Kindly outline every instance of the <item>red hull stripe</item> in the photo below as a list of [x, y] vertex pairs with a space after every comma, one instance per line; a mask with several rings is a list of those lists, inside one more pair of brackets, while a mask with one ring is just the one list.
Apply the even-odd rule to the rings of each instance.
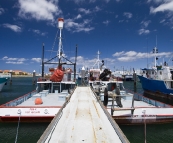
[[63, 106], [0, 106], [0, 108], [61, 108]]

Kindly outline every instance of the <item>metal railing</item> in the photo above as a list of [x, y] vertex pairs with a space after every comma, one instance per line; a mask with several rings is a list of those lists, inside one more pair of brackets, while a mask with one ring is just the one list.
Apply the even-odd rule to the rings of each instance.
[[132, 93], [134, 95], [134, 99], [137, 100], [145, 102], [156, 107], [163, 107], [168, 108], [172, 108], [173, 106], [159, 101], [151, 99], [142, 95], [138, 93], [134, 93], [133, 91], [126, 89], [126, 91]]
[[0, 105], [0, 107], [11, 107], [16, 106], [22, 103], [30, 98], [35, 94], [37, 93], [35, 89], [34, 91], [33, 91], [22, 96], [18, 98], [8, 102], [4, 104]]

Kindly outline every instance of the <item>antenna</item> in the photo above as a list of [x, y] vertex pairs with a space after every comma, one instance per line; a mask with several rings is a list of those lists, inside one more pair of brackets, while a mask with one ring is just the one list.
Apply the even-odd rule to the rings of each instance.
[[149, 68], [148, 63], [148, 36], [147, 39], [147, 70]]
[[99, 60], [100, 62], [99, 58], [100, 52], [99, 51], [97, 52], [98, 56], [98, 60], [97, 58], [98, 64], [97, 62], [98, 66], [98, 70], [99, 68]]
[[157, 34], [156, 36], [156, 48], [157, 46]]
[[100, 52], [98, 50], [97, 55], [97, 60], [95, 64], [93, 65], [93, 69], [96, 64], [98, 65], [98, 70], [100, 67], [99, 68], [100, 63], [99, 65], [100, 59], [99, 58]]
[[156, 57], [157, 59], [156, 55], [157, 56], [156, 54], [158, 53], [157, 44], [157, 34], [156, 36], [156, 46], [153, 50], [154, 56], [154, 67], [156, 67], [156, 59], [157, 61]]
[[60, 30], [59, 44], [58, 52], [57, 54], [59, 61], [59, 65], [60, 63], [62, 52], [62, 40], [61, 33], [63, 28], [64, 20], [63, 18], [58, 18], [58, 27]]

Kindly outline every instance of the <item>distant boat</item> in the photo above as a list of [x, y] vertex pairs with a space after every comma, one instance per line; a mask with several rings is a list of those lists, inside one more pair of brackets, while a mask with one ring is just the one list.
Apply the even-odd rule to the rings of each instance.
[[[160, 66], [156, 66], [156, 62], [157, 58], [155, 55], [154, 59], [155, 63], [154, 62], [154, 67], [150, 68], [145, 68], [141, 70], [141, 74], [139, 75], [138, 76], [142, 85], [142, 87], [145, 93], [148, 93], [146, 94], [150, 95], [157, 97], [160, 97], [166, 99], [173, 100], [173, 68], [168, 66], [168, 65], [165, 61], [164, 64]], [[157, 50], [157, 48], [154, 48], [153, 51], [155, 54]]]
[[10, 77], [10, 74], [6, 74], [0, 73], [0, 92], [5, 84], [6, 84]]
[[132, 74], [128, 74], [124, 76], [124, 80], [127, 81], [133, 81], [133, 75]]

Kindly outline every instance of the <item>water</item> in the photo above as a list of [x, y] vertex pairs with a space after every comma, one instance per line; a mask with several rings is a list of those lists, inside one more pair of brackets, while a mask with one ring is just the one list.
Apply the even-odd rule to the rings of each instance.
[[[12, 85], [9, 84], [5, 85], [1, 93], [0, 94], [0, 104], [2, 104], [14, 99], [29, 92], [36, 89], [35, 85], [32, 85], [32, 78], [30, 77], [24, 77], [16, 78], [18, 77], [14, 78], [13, 77], [13, 81]], [[147, 133], [147, 143], [172, 143], [173, 141], [173, 123], [168, 123], [170, 124], [146, 125]], [[20, 123], [17, 143], [36, 143], [44, 131], [47, 127], [49, 123]], [[120, 127], [128, 139], [131, 143], [143, 143], [144, 141], [144, 126], [142, 125], [136, 125], [138, 126], [131, 125], [125, 126], [127, 125], [120, 125]], [[17, 123], [0, 123], [0, 143], [14, 143], [15, 141], [17, 129]], [[133, 82], [124, 82], [124, 84], [125, 88], [129, 88], [129, 89], [133, 90]], [[137, 91], [141, 93], [143, 92], [142, 88], [140, 83], [137, 83]]]
[[[14, 99], [27, 93], [32, 91], [36, 89], [36, 86], [32, 84], [32, 78], [30, 77], [13, 77], [13, 81], [11, 86], [8, 82], [7, 86], [6, 84], [3, 89], [0, 93], [0, 104], [2, 104]], [[37, 142], [40, 137], [44, 131], [47, 127], [49, 123], [20, 123], [19, 126], [17, 143], [33, 143]], [[17, 128], [17, 124], [19, 123], [0, 123], [0, 143], [14, 143], [16, 138]]]

